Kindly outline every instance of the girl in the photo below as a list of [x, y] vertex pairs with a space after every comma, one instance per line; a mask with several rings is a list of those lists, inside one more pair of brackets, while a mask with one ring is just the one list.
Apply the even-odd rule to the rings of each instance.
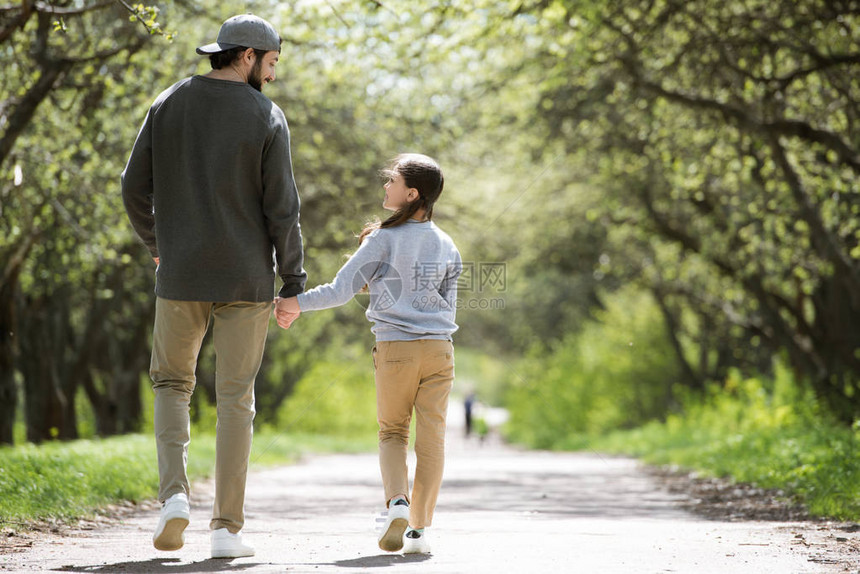
[[[367, 285], [370, 293], [370, 302], [366, 314], [377, 342], [372, 351], [376, 383], [380, 465], [388, 514], [379, 542], [380, 549], [408, 553], [430, 553], [425, 528], [431, 525], [443, 473], [445, 429], [448, 399], [454, 376], [453, 334], [457, 329], [455, 322], [456, 282], [462, 268], [460, 255], [451, 238], [431, 221], [434, 204], [442, 192], [444, 181], [439, 165], [432, 158], [419, 154], [400, 154], [382, 173], [387, 179], [383, 208], [395, 212], [387, 220], [367, 225], [359, 236], [360, 247], [337, 274], [333, 282], [291, 298], [276, 300], [275, 315], [281, 327], [287, 328], [300, 312], [342, 306]], [[416, 470], [411, 496], [408, 488], [407, 447], [413, 408], [416, 416]]]

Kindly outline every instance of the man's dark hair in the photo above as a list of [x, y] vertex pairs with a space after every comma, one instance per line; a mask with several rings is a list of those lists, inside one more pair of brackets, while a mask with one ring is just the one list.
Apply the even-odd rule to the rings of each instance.
[[[230, 49], [221, 52], [217, 52], [209, 55], [210, 62], [212, 69], [220, 69], [229, 66], [239, 58], [248, 48], [242, 46]], [[259, 62], [267, 52], [266, 50], [253, 49]]]

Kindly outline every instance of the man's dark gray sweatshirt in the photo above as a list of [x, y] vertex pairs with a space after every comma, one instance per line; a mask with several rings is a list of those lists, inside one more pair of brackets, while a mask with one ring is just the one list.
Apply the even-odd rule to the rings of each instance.
[[156, 277], [156, 295], [164, 299], [223, 302], [238, 301], [266, 302], [274, 298], [275, 267], [283, 282], [279, 295], [285, 298], [303, 292], [306, 279], [299, 219], [299, 199], [292, 171], [288, 125], [281, 109], [259, 91], [244, 83], [195, 76], [179, 82], [161, 94], [152, 105], [137, 138], [122, 177], [122, 197], [132, 225], [153, 256], [160, 259]]

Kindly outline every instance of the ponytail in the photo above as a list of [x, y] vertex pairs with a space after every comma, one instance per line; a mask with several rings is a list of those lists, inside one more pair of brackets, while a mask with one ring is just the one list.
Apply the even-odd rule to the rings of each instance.
[[[377, 229], [395, 227], [402, 225], [412, 218], [417, 211], [426, 203], [423, 198], [419, 198], [393, 214], [383, 221], [376, 221], [368, 223], [363, 229], [359, 235], [359, 244], [361, 244], [366, 236]], [[431, 219], [432, 207], [427, 208], [427, 220]]]

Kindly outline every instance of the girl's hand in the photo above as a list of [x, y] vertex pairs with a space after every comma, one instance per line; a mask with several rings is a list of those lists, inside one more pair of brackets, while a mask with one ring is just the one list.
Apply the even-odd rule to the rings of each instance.
[[274, 311], [274, 315], [279, 326], [284, 329], [288, 329], [295, 320], [299, 317], [301, 310], [298, 304], [296, 297], [284, 298], [277, 297], [274, 301], [275, 306]]

